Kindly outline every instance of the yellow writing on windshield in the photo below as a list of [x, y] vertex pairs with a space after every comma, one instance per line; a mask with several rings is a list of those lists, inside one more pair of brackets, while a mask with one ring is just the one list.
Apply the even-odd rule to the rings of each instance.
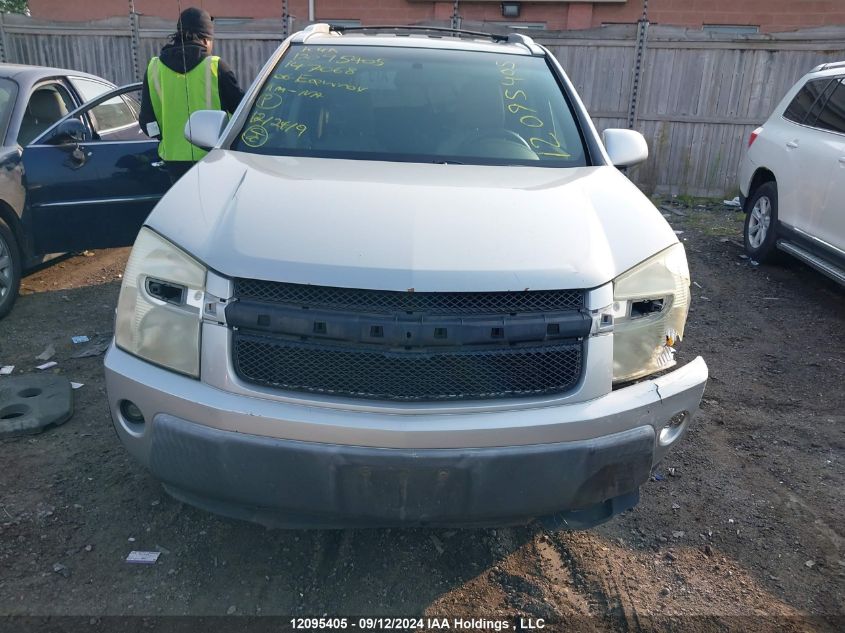
[[567, 153], [561, 144], [555, 132], [546, 130], [542, 134], [539, 130], [546, 127], [537, 110], [526, 105], [530, 102], [526, 89], [517, 84], [525, 79], [519, 76], [516, 63], [510, 61], [496, 62], [501, 75], [501, 83], [506, 103], [505, 108], [524, 129], [527, 134], [531, 135], [528, 142], [538, 156], [543, 156], [565, 158], [571, 158], [571, 154]]

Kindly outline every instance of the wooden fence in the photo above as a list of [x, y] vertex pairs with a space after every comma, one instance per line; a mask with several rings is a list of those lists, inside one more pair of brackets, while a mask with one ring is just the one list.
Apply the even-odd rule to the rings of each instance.
[[[793, 83], [817, 63], [845, 59], [845, 25], [786, 33], [736, 36], [652, 25], [638, 47], [637, 25], [617, 25], [584, 31], [530, 33], [558, 57], [587, 106], [599, 131], [611, 127], [627, 127], [632, 113], [632, 92], [638, 48], [642, 56], [633, 126], [646, 136], [652, 155], [647, 163], [629, 171], [630, 177], [647, 192], [686, 194], [700, 196], [728, 196], [737, 190], [736, 170], [749, 133], [765, 120]], [[0, 59], [9, 62], [55, 66], [81, 70], [103, 76], [118, 84], [133, 81], [151, 56], [156, 54], [173, 28], [171, 22], [140, 16], [135, 20], [116, 18], [90, 23], [57, 23], [5, 14], [0, 21]], [[249, 83], [282, 39], [281, 22], [256, 20], [237, 25], [218, 25], [214, 50], [233, 66], [242, 83]], [[464, 28], [499, 28], [495, 25], [464, 23]]]

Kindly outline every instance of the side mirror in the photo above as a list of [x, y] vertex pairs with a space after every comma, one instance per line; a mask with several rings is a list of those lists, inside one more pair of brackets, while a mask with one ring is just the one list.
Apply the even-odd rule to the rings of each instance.
[[74, 118], [70, 118], [59, 123], [51, 135], [49, 140], [49, 144], [56, 145], [75, 145], [87, 141], [88, 132], [86, 126], [78, 119]]
[[184, 133], [186, 139], [192, 144], [204, 150], [209, 150], [217, 143], [228, 122], [228, 117], [227, 113], [217, 110], [201, 110], [193, 113], [190, 117], [185, 126]]
[[648, 147], [645, 139], [641, 133], [626, 129], [606, 129], [603, 133], [603, 142], [613, 165], [619, 167], [625, 167], [635, 165], [644, 161], [648, 158]]

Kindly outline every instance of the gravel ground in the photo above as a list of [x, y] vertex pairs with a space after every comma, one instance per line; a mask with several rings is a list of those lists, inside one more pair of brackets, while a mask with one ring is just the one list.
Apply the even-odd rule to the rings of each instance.
[[[0, 441], [0, 615], [339, 615], [509, 617], [543, 618], [569, 630], [843, 630], [845, 576], [843, 486], [845, 479], [845, 292], [798, 262], [762, 267], [741, 256], [741, 215], [721, 207], [670, 202], [662, 208], [687, 245], [694, 281], [694, 301], [680, 355], [682, 362], [703, 354], [712, 371], [701, 413], [680, 447], [659, 465], [637, 508], [592, 531], [554, 534], [535, 527], [477, 530], [398, 530], [274, 531], [208, 514], [172, 500], [125, 452], [112, 430], [104, 390], [102, 357], [75, 359], [71, 335], [88, 334], [92, 346], [111, 337], [113, 312], [128, 251], [123, 249], [64, 259], [25, 278], [18, 306], [0, 325], [0, 365], [16, 364], [15, 374], [34, 371], [35, 356], [52, 343], [59, 364], [55, 371], [85, 385], [75, 392], [76, 412], [70, 421], [39, 436]], [[123, 561], [131, 549], [162, 551], [157, 564], [137, 567]]]

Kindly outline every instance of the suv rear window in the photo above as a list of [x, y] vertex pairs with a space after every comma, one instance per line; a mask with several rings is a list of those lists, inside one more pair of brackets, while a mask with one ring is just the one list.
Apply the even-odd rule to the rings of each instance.
[[829, 98], [826, 102], [814, 125], [815, 127], [840, 133], [845, 133], [845, 83], [841, 80], [836, 83], [836, 87]]
[[340, 45], [336, 46], [294, 45], [282, 58], [264, 84], [232, 149], [263, 154], [425, 162], [455, 162], [477, 164], [517, 164], [557, 167], [582, 166], [588, 164], [582, 137], [569, 103], [546, 61], [538, 57], [482, 52], [418, 48]]
[[785, 111], [783, 116], [789, 120], [801, 124], [805, 123], [805, 120], [813, 107], [822, 95], [831, 82], [831, 78], [827, 77], [822, 79], [810, 80], [804, 86], [796, 95]]

